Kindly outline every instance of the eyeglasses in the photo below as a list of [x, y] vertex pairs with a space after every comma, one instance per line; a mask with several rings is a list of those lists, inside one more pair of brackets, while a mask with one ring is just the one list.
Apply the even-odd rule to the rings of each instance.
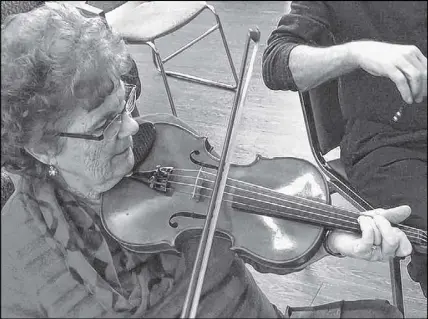
[[102, 132], [99, 134], [84, 134], [74, 133], [60, 132], [58, 136], [66, 137], [100, 141], [104, 139], [113, 139], [117, 135], [120, 130], [123, 120], [123, 116], [130, 116], [136, 105], [136, 86], [129, 84], [125, 84], [125, 92], [126, 96], [125, 101], [125, 106], [122, 112], [118, 114], [113, 118], [105, 123], [102, 127], [96, 130]]

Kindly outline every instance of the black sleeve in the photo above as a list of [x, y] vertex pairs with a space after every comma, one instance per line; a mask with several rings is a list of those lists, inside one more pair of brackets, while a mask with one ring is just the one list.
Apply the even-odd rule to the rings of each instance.
[[423, 293], [426, 299], [427, 297], [427, 257], [426, 253], [421, 253], [414, 250], [412, 253], [412, 257], [410, 262], [407, 266], [408, 272], [412, 280], [420, 284]]
[[267, 46], [264, 52], [262, 62], [262, 73], [264, 82], [267, 87], [273, 90], [287, 90], [298, 91], [289, 68], [289, 55], [292, 49], [299, 44], [303, 44], [317, 46], [328, 46], [334, 44], [334, 38], [331, 29], [331, 21], [332, 17], [331, 12], [327, 3], [322, 1], [292, 1], [290, 13], [284, 15], [280, 20], [277, 27], [271, 34], [267, 42]]

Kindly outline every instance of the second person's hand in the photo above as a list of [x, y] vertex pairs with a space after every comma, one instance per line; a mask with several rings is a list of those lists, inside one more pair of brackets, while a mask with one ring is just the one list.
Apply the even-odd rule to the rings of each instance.
[[403, 100], [408, 104], [419, 103], [427, 96], [427, 59], [417, 47], [412, 45], [405, 45], [386, 43], [374, 41], [355, 41], [347, 44], [349, 52], [354, 59], [358, 66], [374, 76], [382, 76], [387, 77], [394, 82], [401, 95]]

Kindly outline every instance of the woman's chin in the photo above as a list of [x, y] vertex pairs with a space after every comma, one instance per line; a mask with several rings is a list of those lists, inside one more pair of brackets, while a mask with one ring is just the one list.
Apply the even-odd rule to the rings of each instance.
[[123, 165], [126, 166], [127, 170], [127, 174], [128, 173], [131, 171], [133, 167], [135, 162], [135, 158], [131, 147], [129, 147], [127, 151], [123, 154]]
[[122, 177], [126, 176], [127, 175], [132, 171], [135, 161], [134, 155], [131, 147], [129, 147], [125, 152], [115, 155], [112, 159], [112, 169], [117, 173], [122, 175]]

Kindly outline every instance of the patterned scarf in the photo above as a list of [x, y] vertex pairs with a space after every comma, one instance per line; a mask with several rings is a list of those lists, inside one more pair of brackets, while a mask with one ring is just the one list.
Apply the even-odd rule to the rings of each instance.
[[[139, 254], [130, 252], [123, 248], [109, 236], [102, 226], [99, 215], [91, 206], [80, 198], [55, 185], [49, 181], [45, 182], [24, 178], [18, 191], [24, 196], [23, 200], [49, 245], [62, 253], [65, 262], [73, 278], [88, 290], [108, 312], [106, 317], [179, 317], [189, 284], [190, 276], [199, 241], [197, 237], [189, 240], [182, 247], [182, 255], [178, 256], [166, 253], [152, 254]], [[198, 311], [210, 317], [275, 317], [276, 312], [268, 300], [259, 289], [243, 263], [230, 250], [229, 240], [216, 238], [213, 246]], [[134, 145], [139, 145], [134, 150], [136, 166], [144, 160], [150, 150], [155, 134], [154, 125], [142, 123], [138, 134], [134, 136]]]
[[[130, 252], [123, 248], [108, 235], [102, 226], [99, 216], [89, 205], [70, 193], [47, 182], [41, 182], [36, 185], [27, 181], [24, 193], [26, 203], [34, 219], [51, 247], [60, 250], [68, 268], [74, 279], [84, 286], [100, 303], [109, 312], [109, 316], [132, 317], [142, 317], [148, 309], [154, 306], [166, 296], [172, 288], [175, 277], [179, 275], [175, 269], [184, 268], [178, 264], [183, 260], [175, 256], [168, 256], [164, 254], [139, 254]], [[168, 266], [169, 272], [164, 269], [164, 264]]]

